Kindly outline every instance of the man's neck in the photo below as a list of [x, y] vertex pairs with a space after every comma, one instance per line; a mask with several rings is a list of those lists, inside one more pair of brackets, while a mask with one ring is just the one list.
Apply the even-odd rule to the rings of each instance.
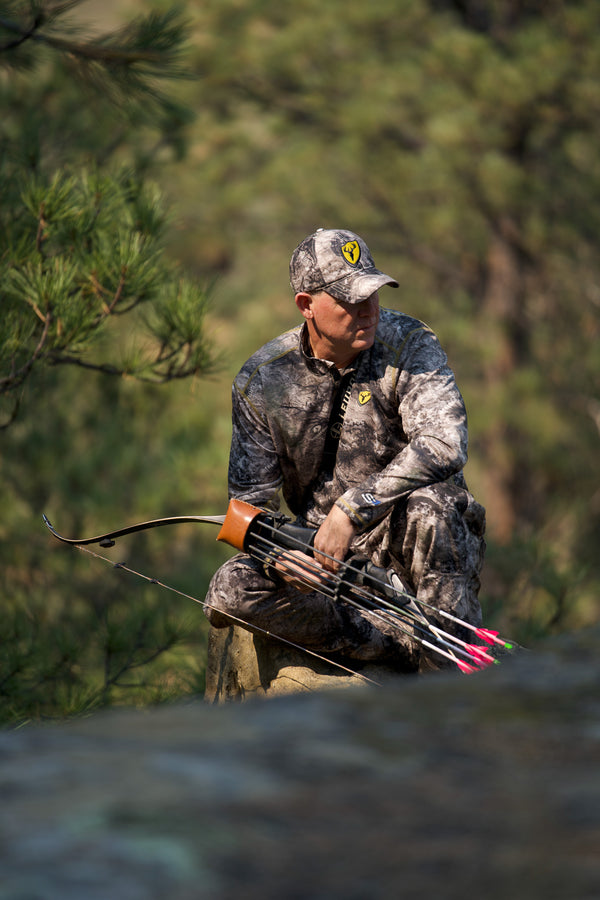
[[322, 341], [313, 343], [311, 337], [309, 328], [305, 328], [305, 349], [308, 355], [314, 358], [319, 359], [333, 363], [338, 370], [342, 371], [350, 366], [356, 359], [362, 351], [353, 350], [346, 352], [341, 348], [333, 347]]

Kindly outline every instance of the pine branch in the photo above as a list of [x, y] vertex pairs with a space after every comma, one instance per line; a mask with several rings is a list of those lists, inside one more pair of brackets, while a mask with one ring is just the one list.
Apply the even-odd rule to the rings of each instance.
[[120, 30], [95, 39], [84, 41], [71, 40], [44, 32], [44, 28], [50, 26], [59, 15], [80, 4], [81, 0], [77, 0], [53, 9], [52, 15], [40, 10], [29, 27], [0, 15], [0, 27], [18, 36], [13, 42], [0, 46], [0, 52], [6, 52], [30, 40], [47, 46], [82, 60], [100, 62], [108, 66], [120, 65], [127, 66], [137, 63], [148, 63], [156, 67], [155, 75], [164, 78], [172, 77], [181, 71], [173, 66], [180, 52], [184, 25], [175, 9], [162, 14], [154, 13], [139, 19]]
[[30, 10], [31, 21], [18, 21], [14, 7], [0, 14], [0, 28], [16, 37], [0, 46], [0, 54], [6, 54], [5, 62], [11, 65], [25, 64], [32, 68], [38, 60], [21, 54], [28, 44], [44, 48], [57, 53], [76, 66], [80, 77], [93, 85], [116, 103], [129, 102], [133, 99], [150, 98], [165, 109], [174, 110], [174, 103], [157, 89], [155, 82], [190, 77], [190, 72], [181, 65], [180, 59], [186, 36], [187, 23], [177, 8], [142, 16], [120, 29], [97, 37], [89, 38], [66, 34], [71, 28], [62, 22], [61, 17], [82, 1], [72, 0], [55, 7], [42, 3]]
[[52, 316], [50, 312], [43, 318], [44, 323], [44, 327], [38, 343], [31, 356], [26, 363], [17, 369], [13, 368], [9, 375], [0, 379], [0, 395], [9, 390], [11, 391], [20, 386], [29, 374], [37, 360], [42, 356], [42, 352], [48, 338]]

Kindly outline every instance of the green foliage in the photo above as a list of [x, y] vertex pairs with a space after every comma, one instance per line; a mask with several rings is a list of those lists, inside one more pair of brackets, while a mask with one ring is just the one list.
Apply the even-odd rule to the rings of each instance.
[[[24, 212], [12, 220], [5, 209], [5, 241], [0, 268], [5, 314], [0, 331], [0, 393], [12, 394], [38, 365], [75, 364], [107, 373], [163, 381], [208, 371], [213, 363], [203, 332], [207, 296], [164, 258], [162, 242], [166, 219], [155, 188], [142, 184], [128, 171], [107, 175], [85, 172], [75, 176], [59, 172], [48, 181], [43, 175], [28, 176], [21, 195]], [[99, 343], [107, 326], [120, 316], [129, 315], [138, 307], [151, 307], [144, 319], [146, 334], [136, 328], [137, 341], [122, 358], [115, 358], [106, 339]], [[111, 344], [117, 354], [121, 349], [113, 336]]]
[[[5, 421], [9, 423], [19, 407], [14, 394], [36, 366], [74, 364], [112, 374], [164, 381], [209, 371], [213, 361], [203, 331], [207, 293], [182, 275], [163, 252], [167, 215], [156, 187], [144, 178], [151, 158], [148, 151], [141, 155], [139, 138], [132, 138], [141, 124], [166, 136], [178, 115], [180, 126], [187, 116], [176, 112], [176, 104], [156, 88], [156, 79], [173, 79], [184, 75], [180, 62], [186, 25], [179, 12], [152, 13], [99, 38], [81, 39], [64, 16], [80, 4], [10, 3], [0, 9], [0, 58], [10, 76], [1, 82], [7, 113], [0, 127], [0, 277], [4, 315], [0, 327], [0, 396], [10, 395]], [[137, 339], [124, 354], [115, 334], [104, 335], [115, 319], [143, 307], [153, 309], [135, 324]], [[24, 79], [17, 74], [22, 67], [28, 71]], [[119, 165], [109, 161], [119, 152]], [[32, 56], [31, 43], [40, 51]], [[84, 102], [92, 94], [91, 108]]]
[[[20, 418], [2, 434], [2, 473], [0, 501], [9, 512], [0, 527], [0, 590], [4, 599], [4, 626], [0, 640], [0, 720], [5, 722], [79, 714], [110, 704], [141, 705], [202, 691], [206, 653], [207, 622], [199, 605], [134, 577], [95, 558], [57, 543], [42, 525], [42, 511], [62, 531], [75, 537], [162, 515], [221, 511], [226, 501], [226, 479], [198, 475], [198, 457], [205, 472], [222, 473], [226, 468], [226, 438], [221, 457], [209, 455], [216, 411], [209, 403], [194, 402], [185, 383], [175, 386], [168, 395], [149, 385], [142, 389], [133, 381], [87, 378], [84, 390], [76, 369], [34, 372], [27, 384]], [[139, 571], [202, 600], [211, 574], [230, 552], [215, 543], [215, 528], [189, 525], [136, 535], [121, 541], [110, 551], [98, 551], [112, 563], [124, 561]], [[60, 402], [48, 403], [45, 397], [60, 395]]]
[[203, 663], [206, 633], [193, 624], [181, 603], [169, 606], [156, 592], [132, 590], [129, 597], [123, 598], [121, 585], [109, 576], [97, 584], [93, 596], [81, 575], [81, 567], [72, 563], [73, 576], [69, 602], [57, 602], [51, 592], [35, 601], [14, 591], [11, 606], [5, 610], [6, 626], [0, 639], [0, 723], [24, 722], [31, 718], [53, 718], [86, 713], [104, 706], [125, 703], [130, 706], [161, 702], [177, 693], [203, 691]]
[[[0, 721], [82, 713], [107, 704], [156, 702], [184, 691], [201, 691], [207, 626], [199, 607], [192, 616], [188, 599], [165, 600], [158, 588], [97, 574], [92, 560], [80, 565], [55, 546], [41, 524], [41, 512], [58, 513], [64, 530], [95, 528], [102, 513], [120, 523], [128, 511], [135, 519], [189, 503], [194, 469], [176, 448], [184, 430], [188, 444], [205, 440], [213, 410], [201, 405], [192, 416], [173, 387], [191, 375], [210, 373], [217, 354], [204, 333], [208, 293], [164, 252], [169, 220], [165, 203], [150, 175], [167, 148], [179, 154], [183, 147], [181, 130], [190, 114], [157, 84], [184, 74], [180, 65], [185, 23], [177, 11], [154, 12], [99, 38], [86, 38], [64, 17], [80, 4], [35, 2], [0, 4], [0, 95], [4, 113], [0, 122], [0, 391], [4, 402], [0, 494], [6, 514], [1, 527], [0, 580], [5, 612], [0, 648]], [[187, 593], [201, 596], [218, 555], [204, 536], [187, 536], [157, 547], [151, 539], [135, 544], [136, 560], [150, 572], [156, 567]], [[195, 490], [195, 502], [216, 502], [209, 488]], [[152, 386], [171, 383], [170, 406]], [[169, 448], [167, 432], [170, 426], [175, 435]]]
[[158, 112], [172, 111], [176, 106], [171, 95], [160, 90], [159, 85], [162, 81], [189, 77], [188, 68], [181, 62], [188, 25], [179, 8], [173, 7], [163, 11], [154, 10], [122, 26], [97, 36], [81, 35], [81, 29], [70, 14], [83, 4], [84, 0], [68, 0], [64, 3], [54, 3], [47, 0], [12, 1], [0, 3], [0, 65], [12, 71], [31, 71], [39, 67], [41, 62], [59, 54], [79, 83], [87, 84], [107, 94], [110, 101], [124, 105], [151, 119], [155, 119]]

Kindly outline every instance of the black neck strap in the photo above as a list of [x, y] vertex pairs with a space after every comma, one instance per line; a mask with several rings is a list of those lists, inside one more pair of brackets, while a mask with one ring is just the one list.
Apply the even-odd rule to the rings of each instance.
[[355, 377], [355, 370], [350, 370], [343, 375], [338, 386], [334, 399], [328, 425], [319, 478], [326, 478], [332, 475], [336, 461], [338, 447], [345, 415], [350, 398]]

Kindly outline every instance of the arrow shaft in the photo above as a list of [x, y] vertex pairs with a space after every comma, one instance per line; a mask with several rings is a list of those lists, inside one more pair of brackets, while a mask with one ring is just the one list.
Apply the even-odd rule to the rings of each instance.
[[[368, 609], [378, 619], [393, 626], [425, 647], [456, 663], [455, 653], [479, 668], [488, 664], [482, 655], [471, 652], [466, 643], [459, 638], [433, 625], [415, 605], [412, 610], [404, 603], [400, 606], [334, 573], [328, 573], [324, 580], [323, 569], [315, 562], [303, 561], [304, 572], [300, 573], [288, 563], [285, 557], [279, 556], [278, 562], [306, 586], [336, 600], [340, 600], [360, 610]], [[247, 544], [248, 553], [260, 562], [269, 563], [273, 550], [281, 550], [281, 544], [259, 535], [257, 540]], [[342, 567], [343, 572], [359, 573], [359, 569], [349, 563]], [[301, 540], [296, 540], [303, 550], [312, 551], [311, 545]], [[416, 598], [401, 591], [401, 597], [410, 597], [413, 604], [417, 602]], [[426, 638], [434, 638], [439, 643], [434, 643]]]
[[[62, 542], [82, 549], [91, 543], [110, 548], [119, 537], [154, 528], [187, 523], [220, 524], [221, 530], [217, 538], [247, 553], [267, 567], [273, 566], [276, 559], [278, 569], [286, 571], [308, 587], [330, 598], [369, 612], [409, 636], [423, 646], [453, 661], [465, 672], [456, 655], [468, 660], [470, 666], [480, 669], [496, 661], [485, 649], [467, 643], [429, 620], [423, 610], [427, 609], [480, 635], [477, 627], [421, 600], [406, 591], [397, 576], [364, 560], [343, 561], [328, 557], [335, 565], [336, 572], [327, 572], [315, 561], [311, 561], [315, 530], [298, 526], [278, 514], [273, 514], [238, 500], [231, 500], [226, 516], [185, 516], [162, 518], [139, 523], [89, 538], [75, 539], [62, 536], [43, 515], [44, 522], [53, 535]], [[298, 561], [286, 556], [286, 550], [303, 552], [302, 575], [297, 570]], [[265, 631], [270, 636], [322, 659], [327, 659], [288, 640]], [[161, 583], [131, 569], [123, 564], [118, 566], [151, 582]], [[166, 585], [160, 585], [197, 602], [201, 602]], [[227, 614], [230, 619], [248, 627], [249, 623]], [[496, 637], [497, 643], [505, 643]]]

